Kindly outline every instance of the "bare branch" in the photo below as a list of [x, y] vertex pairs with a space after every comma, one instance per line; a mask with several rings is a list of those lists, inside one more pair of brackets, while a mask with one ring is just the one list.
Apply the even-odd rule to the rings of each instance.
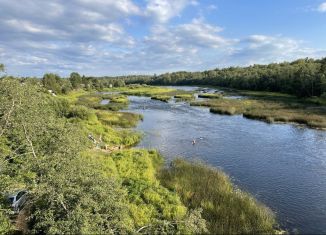
[[34, 148], [33, 144], [28, 135], [26, 127], [24, 123], [22, 125], [24, 129], [24, 131], [25, 137], [31, 148], [33, 156], [36, 158], [37, 158]]

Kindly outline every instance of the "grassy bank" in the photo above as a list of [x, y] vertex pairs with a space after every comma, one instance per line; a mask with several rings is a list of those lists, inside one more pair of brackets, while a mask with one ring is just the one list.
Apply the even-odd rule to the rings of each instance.
[[181, 159], [177, 159], [172, 162], [171, 166], [161, 171], [160, 178], [163, 185], [178, 193], [185, 204], [190, 208], [203, 208], [203, 217], [207, 222], [208, 228], [211, 234], [269, 234], [275, 232], [276, 223], [274, 214], [267, 208], [257, 201], [250, 195], [236, 188], [231, 182], [228, 176], [216, 169], [208, 167], [199, 163], [191, 163]]

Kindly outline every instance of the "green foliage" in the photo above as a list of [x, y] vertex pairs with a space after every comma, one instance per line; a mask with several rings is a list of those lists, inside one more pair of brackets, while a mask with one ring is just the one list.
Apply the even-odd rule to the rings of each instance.
[[197, 208], [201, 207], [203, 210], [203, 218], [207, 220], [209, 232], [213, 234], [270, 234], [274, 232], [275, 220], [273, 213], [269, 209], [265, 207], [248, 194], [234, 187], [229, 179], [225, 174], [218, 170], [199, 164], [190, 163], [180, 159], [173, 162], [169, 168], [164, 169], [161, 173], [160, 177], [162, 184], [175, 191], [179, 194], [184, 203], [191, 208]]
[[0, 234], [10, 234], [12, 232], [13, 228], [9, 218], [5, 212], [4, 214], [5, 210], [1, 208], [1, 205], [0, 208]]
[[183, 72], [168, 73], [158, 76], [154, 76], [150, 79], [143, 80], [148, 84], [155, 85], [210, 85], [247, 90], [266, 91], [281, 92], [295, 95], [301, 97], [321, 96], [326, 90], [326, 67], [325, 59], [317, 60], [307, 58], [294, 61], [294, 62], [275, 63], [267, 65], [255, 65], [247, 67], [232, 67], [199, 72]]
[[0, 72], [1, 72], [5, 71], [5, 67], [4, 64], [0, 64]]
[[128, 212], [125, 199], [126, 193], [122, 190], [118, 181], [101, 175], [97, 170], [99, 165], [95, 163], [91, 164], [86, 162], [81, 158], [77, 158], [70, 160], [66, 159], [63, 164], [57, 167], [58, 162], [51, 162], [48, 167], [53, 166], [53, 170], [42, 177], [33, 195], [32, 207], [31, 205], [32, 218], [31, 223], [34, 233], [57, 234], [102, 234], [125, 233], [133, 228], [129, 226], [128, 217]]
[[80, 87], [82, 83], [82, 79], [80, 75], [78, 74], [80, 73], [74, 72], [73, 71], [70, 75], [69, 80], [73, 88], [76, 89]]
[[61, 79], [58, 74], [48, 73], [44, 75], [42, 81], [43, 84], [46, 89], [51, 90], [58, 94], [61, 94], [62, 92], [62, 88]]
[[67, 116], [69, 118], [78, 118], [84, 120], [89, 120], [93, 114], [91, 110], [84, 106], [77, 105], [72, 107], [71, 107]]

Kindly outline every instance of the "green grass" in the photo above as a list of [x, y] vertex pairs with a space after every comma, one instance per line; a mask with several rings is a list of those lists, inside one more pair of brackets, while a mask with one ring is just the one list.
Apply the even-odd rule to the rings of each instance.
[[97, 111], [96, 114], [100, 122], [107, 125], [120, 127], [127, 128], [135, 127], [139, 122], [139, 121], [143, 119], [143, 115], [126, 112], [122, 112], [102, 111]]
[[[117, 151], [110, 154], [100, 151], [89, 151], [84, 154], [84, 161], [93, 162], [102, 167], [98, 170], [103, 175], [107, 177], [112, 177], [120, 181], [127, 193], [126, 195], [128, 203], [127, 206], [129, 211], [131, 227], [135, 227], [135, 231], [142, 227], [146, 227], [145, 232], [148, 233], [155, 228], [156, 230], [159, 223], [164, 223], [168, 224], [173, 221], [179, 225], [173, 228], [173, 234], [177, 232], [189, 234], [193, 233], [186, 224], [187, 219], [189, 215], [187, 207], [182, 202], [177, 193], [169, 190], [161, 185], [157, 177], [157, 172], [163, 162], [162, 157], [156, 151], [150, 150], [130, 149], [128, 150]], [[206, 231], [204, 229], [199, 232]]]
[[169, 168], [163, 169], [160, 175], [160, 179], [162, 184], [179, 194], [184, 204], [191, 208], [197, 208], [201, 207], [203, 210], [203, 218], [207, 221], [210, 234], [270, 234], [275, 232], [276, 223], [274, 214], [266, 207], [261, 204], [248, 194], [236, 188], [231, 182], [228, 176], [216, 169], [197, 163], [190, 163], [184, 160], [178, 159], [173, 162]]
[[[104, 116], [106, 114], [102, 113], [97, 117], [98, 111], [94, 111], [93, 115], [87, 120], [83, 120], [79, 122], [84, 130], [85, 136], [90, 134], [95, 138], [98, 143], [99, 147], [104, 148], [107, 146], [111, 147], [118, 146], [123, 146], [127, 147], [136, 145], [141, 139], [141, 134], [135, 131], [127, 129], [115, 129], [110, 124], [109, 126]], [[115, 124], [130, 125], [130, 121], [119, 121]]]
[[194, 95], [192, 94], [178, 94], [180, 95], [175, 95], [174, 98], [176, 98], [176, 101], [191, 101], [195, 99]]
[[154, 100], [158, 100], [164, 102], [168, 102], [171, 98], [171, 96], [162, 95], [158, 96], [160, 95], [156, 96], [152, 96], [151, 99]]
[[215, 94], [209, 93], [202, 93], [197, 96], [200, 98], [214, 99], [218, 99], [222, 97], [224, 95], [217, 93], [213, 93]]
[[80, 89], [79, 90], [75, 90], [70, 92], [69, 93], [64, 95], [62, 94], [63, 95], [58, 95], [59, 98], [63, 98], [67, 100], [70, 103], [74, 104], [78, 101], [79, 97], [90, 93], [84, 90]]
[[[115, 94], [110, 94], [92, 93], [88, 93], [90, 94], [86, 94], [79, 97], [78, 98], [76, 103], [79, 105], [83, 105], [90, 108], [104, 110], [108, 110], [117, 111], [125, 108], [128, 106], [129, 102], [127, 97], [123, 95]], [[111, 101], [107, 104], [101, 104], [102, 99], [103, 100], [108, 100]]]

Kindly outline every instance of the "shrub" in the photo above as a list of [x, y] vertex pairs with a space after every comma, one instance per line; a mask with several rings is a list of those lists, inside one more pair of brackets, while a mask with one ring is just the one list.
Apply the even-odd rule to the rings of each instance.
[[68, 118], [78, 118], [84, 120], [88, 120], [92, 114], [92, 112], [86, 107], [79, 105], [75, 106], [73, 106], [70, 110], [68, 116]]

